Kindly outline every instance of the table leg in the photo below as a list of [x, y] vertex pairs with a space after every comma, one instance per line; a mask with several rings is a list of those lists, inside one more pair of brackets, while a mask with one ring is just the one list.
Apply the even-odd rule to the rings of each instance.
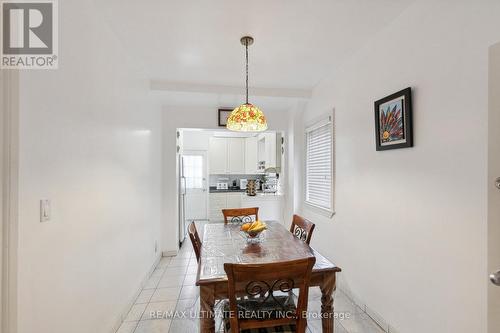
[[335, 273], [331, 272], [324, 275], [322, 285], [321, 283], [320, 289], [322, 293], [321, 301], [322, 323], [322, 329], [323, 333], [334, 333], [334, 318], [333, 297], [333, 293], [336, 287]]
[[200, 289], [200, 333], [215, 333], [215, 315], [214, 311], [215, 299], [215, 291], [213, 287], [207, 286], [201, 286]]

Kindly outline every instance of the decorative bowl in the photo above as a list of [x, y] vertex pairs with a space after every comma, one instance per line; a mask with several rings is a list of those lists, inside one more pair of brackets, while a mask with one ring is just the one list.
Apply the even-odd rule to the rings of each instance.
[[244, 235], [245, 236], [248, 243], [258, 243], [262, 241], [262, 237], [261, 236], [263, 231], [267, 229], [267, 225], [263, 222], [256, 220], [258, 221], [243, 224], [240, 229], [241, 231]]

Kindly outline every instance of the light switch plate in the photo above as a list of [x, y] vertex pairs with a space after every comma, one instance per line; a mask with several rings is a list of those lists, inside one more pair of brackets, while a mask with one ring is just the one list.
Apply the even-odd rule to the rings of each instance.
[[45, 222], [50, 221], [51, 216], [50, 205], [50, 200], [45, 199], [41, 199], [43, 200], [40, 200], [40, 222]]

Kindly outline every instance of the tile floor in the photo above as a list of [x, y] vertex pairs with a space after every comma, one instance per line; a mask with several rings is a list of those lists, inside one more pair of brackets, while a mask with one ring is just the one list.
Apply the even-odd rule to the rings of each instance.
[[[152, 275], [137, 299], [117, 333], [198, 333], [198, 320], [196, 316], [199, 310], [198, 289], [195, 285], [197, 262], [188, 238], [177, 256], [172, 258], [166, 257], [162, 258]], [[358, 307], [354, 304], [341, 292], [337, 291], [335, 295], [335, 312], [345, 317], [335, 321], [335, 333], [384, 333], [382, 329]], [[318, 288], [311, 288], [309, 306], [308, 310], [312, 313], [320, 313], [320, 299], [321, 295]], [[321, 332], [321, 320], [309, 319], [308, 324], [308, 331], [312, 333]], [[171, 311], [177, 311], [173, 313], [183, 314], [176, 317], [160, 318], [151, 314], [156, 313], [162, 315]], [[218, 322], [216, 328], [221, 328], [220, 322]]]

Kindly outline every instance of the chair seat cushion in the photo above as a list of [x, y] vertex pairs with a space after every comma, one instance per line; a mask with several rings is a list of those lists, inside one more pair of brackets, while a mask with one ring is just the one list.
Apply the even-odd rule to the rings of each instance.
[[[237, 307], [238, 317], [241, 322], [247, 320], [262, 320], [262, 321], [275, 319], [290, 318], [295, 315], [296, 309], [293, 299], [287, 296], [278, 296], [274, 298], [276, 299], [270, 298], [264, 301], [260, 298], [254, 298], [238, 300]], [[296, 329], [295, 325], [284, 325], [267, 328], [249, 329], [241, 330], [241, 333], [270, 333], [274, 332], [289, 333], [295, 333]], [[230, 307], [228, 301], [224, 301], [223, 307], [224, 321], [224, 327], [226, 332], [230, 332]]]

